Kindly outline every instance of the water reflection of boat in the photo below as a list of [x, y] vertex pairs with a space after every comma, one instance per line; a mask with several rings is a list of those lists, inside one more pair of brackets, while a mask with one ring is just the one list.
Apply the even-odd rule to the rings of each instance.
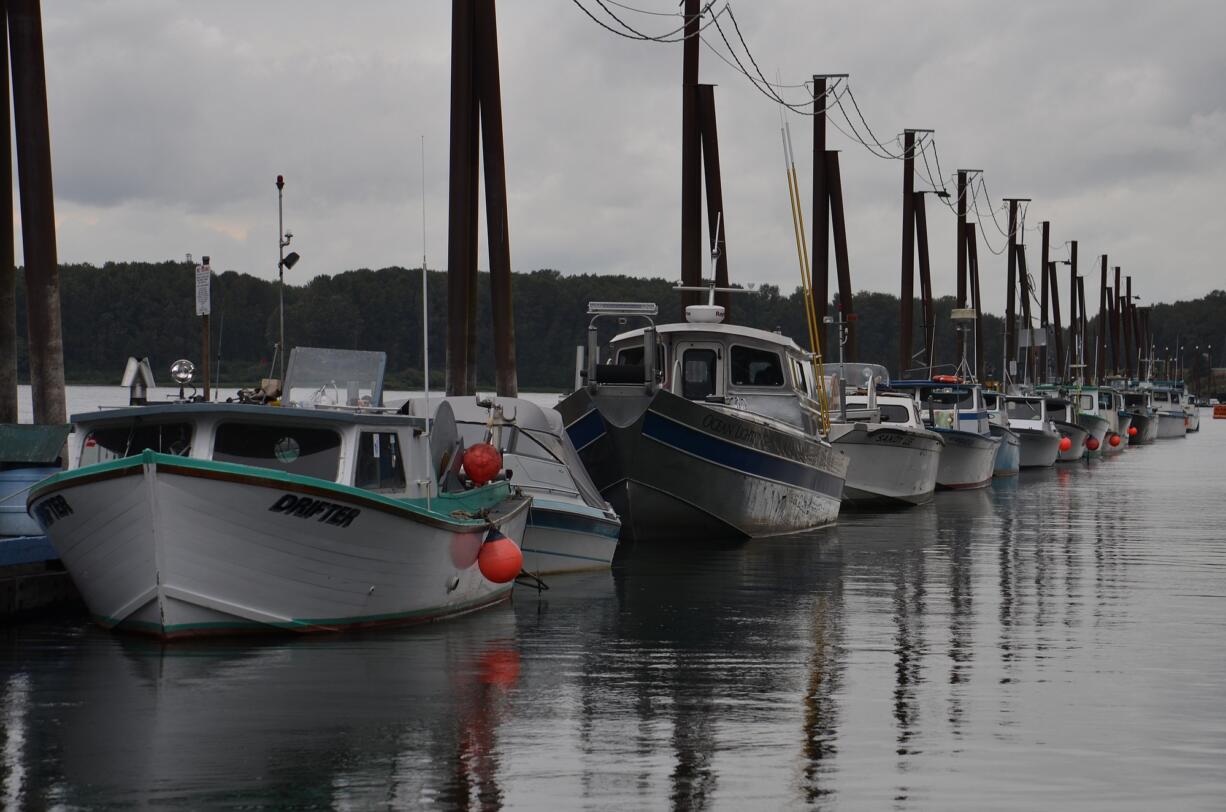
[[449, 409], [441, 407], [427, 436], [425, 420], [381, 408], [383, 353], [297, 348], [291, 358], [282, 407], [241, 403], [182, 402], [102, 411], [73, 417], [79, 444], [70, 450], [70, 470], [47, 479], [30, 492], [29, 509], [44, 528], [98, 623], [168, 637], [255, 631], [320, 631], [431, 620], [472, 611], [508, 597], [516, 570], [497, 583], [477, 564], [485, 542], [501, 533], [519, 544], [531, 502], [504, 479], [470, 488], [460, 477], [459, 440]]
[[30, 702], [21, 721], [26, 733], [21, 745], [10, 737], [4, 757], [25, 773], [21, 808], [163, 807], [209, 808], [241, 802], [252, 806], [348, 808], [413, 807], [428, 798], [446, 808], [468, 807], [477, 796], [494, 802], [502, 798], [499, 772], [504, 757], [498, 734], [507, 710], [508, 689], [518, 682], [520, 665], [513, 613], [506, 607], [436, 626], [365, 635], [282, 638], [279, 642], [199, 643], [168, 647], [137, 637], [109, 636], [88, 628], [63, 643], [62, 656], [31, 659], [23, 673], [32, 696], [72, 697], [74, 702]]

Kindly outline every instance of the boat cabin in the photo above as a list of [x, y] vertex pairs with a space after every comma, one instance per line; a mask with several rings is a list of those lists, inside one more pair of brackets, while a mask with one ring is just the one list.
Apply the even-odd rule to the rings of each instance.
[[891, 388], [912, 393], [925, 417], [925, 423], [931, 428], [938, 430], [953, 430], [988, 435], [991, 431], [982, 388], [978, 384], [935, 381], [908, 381], [895, 381]]
[[440, 477], [443, 491], [463, 487], [455, 476], [461, 440], [449, 408], [435, 416], [428, 441], [425, 418], [404, 415], [382, 405], [382, 353], [295, 348], [286, 375], [285, 398], [281, 406], [177, 400], [169, 403], [101, 410], [71, 417], [76, 429], [69, 439], [69, 468], [78, 468], [136, 455], [147, 449], [161, 454], [247, 466], [356, 487], [393, 497], [420, 498], [438, 494]]
[[914, 398], [909, 393], [877, 392], [875, 399], [863, 394], [847, 394], [847, 403], [849, 411], [872, 411], [873, 419], [859, 421], [908, 427], [918, 429], [924, 429], [924, 421]]
[[654, 343], [657, 386], [686, 399], [725, 406], [767, 417], [811, 434], [820, 426], [820, 411], [810, 354], [782, 335], [743, 326], [718, 323], [683, 323], [655, 326], [652, 342], [644, 328], [626, 332], [612, 338], [610, 364], [597, 367], [597, 385], [643, 385], [645, 344]]
[[1010, 395], [1003, 398], [1006, 414], [1010, 427], [1042, 431], [1048, 429], [1052, 418], [1048, 411], [1048, 399], [1041, 396]]

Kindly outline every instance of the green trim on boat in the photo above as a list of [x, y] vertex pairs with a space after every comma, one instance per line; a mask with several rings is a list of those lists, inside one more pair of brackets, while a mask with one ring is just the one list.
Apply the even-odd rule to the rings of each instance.
[[510, 483], [505, 481], [495, 482], [461, 493], [444, 493], [431, 497], [429, 509], [424, 498], [396, 498], [335, 482], [252, 466], [165, 454], [147, 449], [137, 455], [95, 464], [56, 474], [42, 481], [32, 490], [29, 498], [31, 502], [47, 490], [53, 490], [74, 480], [114, 471], [151, 465], [169, 466], [258, 478], [274, 483], [280, 482], [321, 489], [335, 493], [339, 496], [371, 501], [405, 512], [465, 526], [484, 526], [487, 520], [455, 514], [467, 514], [474, 516], [483, 510], [492, 509], [511, 495]]

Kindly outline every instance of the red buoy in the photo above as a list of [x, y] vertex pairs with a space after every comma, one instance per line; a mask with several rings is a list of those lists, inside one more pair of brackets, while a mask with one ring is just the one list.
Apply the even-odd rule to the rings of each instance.
[[1137, 427], [1131, 425], [1128, 429], [1128, 433], [1129, 437], [1135, 437], [1138, 432]]
[[1072, 442], [1070, 437], [1065, 436], [1060, 439], [1059, 449], [1061, 452], [1065, 452], [1069, 451], [1072, 447]]
[[481, 486], [492, 480], [502, 468], [502, 458], [500, 453], [493, 445], [486, 443], [478, 443], [465, 450], [463, 457], [463, 467], [468, 476], [476, 486]]
[[1117, 447], [1121, 444], [1121, 439], [1120, 435], [1116, 434], [1112, 434], [1109, 439], [1109, 442], [1112, 447]]
[[1088, 450], [1093, 451], [1097, 451], [1100, 446], [1100, 442], [1092, 436], [1088, 438], [1087, 443], [1086, 443]]
[[496, 583], [508, 583], [518, 576], [522, 568], [523, 558], [522, 552], [514, 542], [496, 529], [493, 529], [482, 546], [477, 559], [480, 570], [485, 578]]

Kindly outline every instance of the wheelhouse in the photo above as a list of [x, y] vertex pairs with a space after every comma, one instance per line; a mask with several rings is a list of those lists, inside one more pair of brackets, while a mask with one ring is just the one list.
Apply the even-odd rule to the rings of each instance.
[[[685, 323], [656, 326], [656, 379], [659, 386], [685, 399], [752, 412], [812, 434], [820, 423], [820, 412], [810, 354], [780, 334], [734, 325], [711, 323]], [[611, 343], [611, 365], [598, 368], [599, 384], [642, 385], [645, 330], [639, 329], [616, 335]]]

